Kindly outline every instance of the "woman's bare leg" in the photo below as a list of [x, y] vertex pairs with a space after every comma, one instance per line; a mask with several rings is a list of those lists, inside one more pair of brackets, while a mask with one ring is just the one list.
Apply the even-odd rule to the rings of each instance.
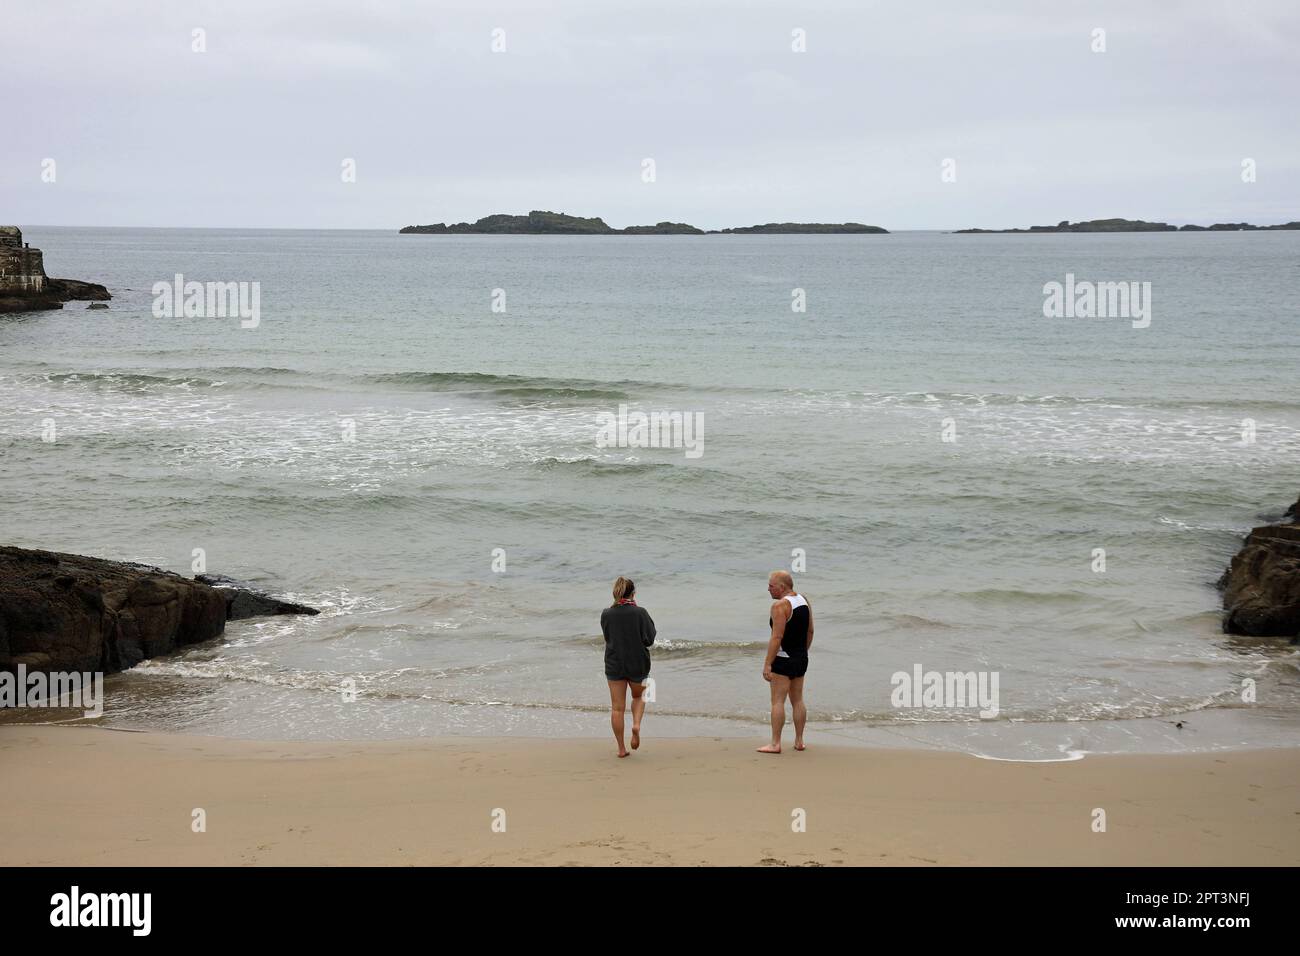
[[618, 756], [621, 758], [630, 755], [624, 744], [626, 695], [628, 682], [624, 680], [608, 681], [611, 700], [611, 725], [619, 750]]
[[773, 673], [770, 680], [771, 696], [771, 716], [772, 740], [769, 745], [758, 748], [758, 752], [777, 754], [781, 753], [781, 736], [785, 720], [785, 701], [789, 692], [790, 682], [789, 678]]
[[631, 742], [631, 748], [636, 751], [640, 745], [640, 728], [645, 711], [644, 684], [629, 683], [632, 694], [632, 714], [633, 718]]

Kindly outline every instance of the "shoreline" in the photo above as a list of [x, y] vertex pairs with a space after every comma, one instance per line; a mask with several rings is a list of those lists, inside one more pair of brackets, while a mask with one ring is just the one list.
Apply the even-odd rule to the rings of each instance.
[[[1012, 763], [1051, 763], [1103, 756], [1168, 756], [1300, 749], [1300, 714], [1261, 705], [1212, 707], [1169, 714], [1099, 719], [908, 720], [834, 721], [808, 720], [809, 739], [849, 749], [941, 753]], [[363, 713], [344, 721], [334, 709], [305, 711], [294, 723], [248, 723], [216, 717], [177, 727], [144, 719], [118, 718], [108, 711], [101, 717], [87, 717], [77, 708], [11, 708], [0, 710], [0, 730], [41, 727], [109, 731], [255, 743], [366, 745], [404, 744], [426, 740], [473, 741], [501, 739], [543, 741], [603, 740], [608, 732], [608, 707], [593, 706], [580, 710], [527, 708], [529, 725], [522, 728], [501, 719], [500, 706], [462, 705], [453, 709], [477, 711], [482, 720], [456, 724], [444, 709], [403, 729]], [[762, 743], [768, 736], [766, 719], [712, 718], [661, 712], [651, 705], [647, 712], [647, 732], [661, 741], [715, 740]], [[784, 737], [792, 741], [792, 727], [787, 719]]]
[[[101, 728], [6, 725], [0, 728], [0, 763], [22, 787], [25, 809], [0, 821], [1, 865], [1300, 865], [1300, 748], [1155, 755], [1097, 755], [1049, 763], [1010, 762], [937, 751], [872, 748], [811, 740], [807, 752], [757, 755], [752, 739], [650, 738], [627, 760], [616, 759], [612, 739], [426, 738], [379, 742], [253, 741]], [[196, 808], [205, 812], [206, 832], [191, 830]], [[1106, 813], [1106, 832], [1092, 832], [1097, 809]], [[802, 809], [807, 831], [794, 833], [792, 821]]]

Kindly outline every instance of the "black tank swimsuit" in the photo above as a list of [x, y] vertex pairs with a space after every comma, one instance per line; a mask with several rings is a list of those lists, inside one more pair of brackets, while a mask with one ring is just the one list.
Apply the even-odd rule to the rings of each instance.
[[[781, 644], [781, 652], [773, 660], [772, 672], [792, 679], [804, 677], [808, 666], [807, 635], [809, 619], [809, 607], [805, 600], [800, 606], [794, 607], [785, 628]], [[772, 625], [772, 621], [769, 617], [769, 629]]]

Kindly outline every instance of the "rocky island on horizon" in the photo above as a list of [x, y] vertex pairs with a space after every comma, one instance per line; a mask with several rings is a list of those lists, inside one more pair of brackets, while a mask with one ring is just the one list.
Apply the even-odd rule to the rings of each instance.
[[888, 229], [852, 222], [831, 224], [821, 223], [771, 223], [717, 230], [704, 230], [686, 223], [660, 222], [654, 225], [630, 226], [623, 229], [613, 229], [601, 217], [585, 218], [547, 211], [534, 210], [526, 215], [495, 214], [484, 217], [473, 223], [462, 222], [449, 225], [445, 223], [406, 226], [399, 230], [399, 234], [514, 234], [537, 235], [694, 235], [717, 234], [888, 234]]
[[1062, 233], [1133, 232], [1216, 231], [1253, 231], [1300, 230], [1300, 221], [1268, 226], [1259, 226], [1248, 223], [1218, 223], [1208, 226], [1190, 224], [1179, 227], [1166, 223], [1116, 218], [1076, 222], [1062, 221], [1055, 226], [1032, 226], [1028, 228], [996, 229], [973, 228], [954, 230], [954, 234], [1029, 234]]

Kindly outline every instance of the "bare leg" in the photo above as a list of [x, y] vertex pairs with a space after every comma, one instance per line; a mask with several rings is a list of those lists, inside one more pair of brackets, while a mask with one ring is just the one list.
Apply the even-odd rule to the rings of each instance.
[[803, 698], [804, 677], [790, 679], [789, 696], [792, 708], [795, 733], [795, 751], [801, 751], [805, 749], [803, 737], [807, 714]]
[[640, 728], [645, 711], [644, 684], [628, 683], [632, 693], [632, 711], [633, 719], [631, 743], [631, 748], [636, 751], [640, 745]]
[[628, 682], [624, 680], [608, 681], [611, 700], [611, 725], [618, 747], [620, 758], [628, 756], [629, 753], [624, 744], [625, 712]]
[[757, 749], [759, 753], [781, 754], [781, 736], [785, 720], [785, 702], [789, 692], [790, 679], [774, 673], [770, 682], [771, 694], [771, 715], [772, 737], [771, 744]]

